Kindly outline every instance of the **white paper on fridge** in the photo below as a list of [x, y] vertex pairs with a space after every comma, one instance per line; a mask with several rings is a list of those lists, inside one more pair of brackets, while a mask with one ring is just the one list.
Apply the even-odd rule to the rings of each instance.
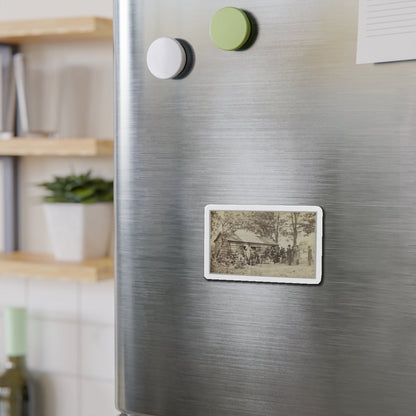
[[387, 62], [416, 59], [416, 0], [360, 0], [359, 5], [359, 26], [358, 37], [357, 60], [357, 64], [370, 63]]

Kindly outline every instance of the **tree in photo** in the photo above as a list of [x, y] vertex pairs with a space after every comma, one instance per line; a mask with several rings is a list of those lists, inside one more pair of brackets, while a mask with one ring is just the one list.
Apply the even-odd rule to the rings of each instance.
[[290, 212], [290, 229], [293, 240], [293, 246], [297, 246], [298, 236], [302, 231], [304, 235], [308, 235], [315, 231], [316, 219], [316, 214], [313, 212], [306, 212], [302, 213], [296, 212]]
[[228, 236], [232, 234], [239, 229], [247, 227], [246, 226], [247, 221], [244, 217], [244, 212], [224, 211], [211, 211], [211, 242], [215, 241], [219, 234], [224, 234], [222, 235]]
[[284, 215], [280, 212], [252, 212], [250, 216], [251, 217], [247, 223], [248, 225], [248, 229], [258, 235], [258, 236], [268, 238], [272, 240], [277, 244], [279, 244], [279, 237], [282, 235], [287, 235], [287, 221]]

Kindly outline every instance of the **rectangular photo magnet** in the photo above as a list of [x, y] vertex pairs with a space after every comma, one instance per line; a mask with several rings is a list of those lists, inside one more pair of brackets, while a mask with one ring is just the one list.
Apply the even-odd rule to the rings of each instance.
[[221, 280], [251, 282], [284, 283], [318, 285], [322, 279], [323, 210], [317, 206], [245, 205], [207, 205], [205, 209], [204, 274], [205, 278], [209, 280]]

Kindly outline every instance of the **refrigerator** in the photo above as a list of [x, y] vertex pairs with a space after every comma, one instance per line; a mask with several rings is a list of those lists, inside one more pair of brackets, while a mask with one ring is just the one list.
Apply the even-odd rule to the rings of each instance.
[[[115, 24], [116, 298], [116, 406], [123, 415], [180, 416], [393, 416], [415, 416], [416, 410], [416, 62], [356, 65], [358, 6], [357, 0], [208, 0], [115, 0]], [[313, 280], [267, 279], [247, 276], [240, 270], [295, 269], [302, 266], [314, 268]], [[281, 214], [282, 225], [280, 239], [246, 226], [244, 215], [275, 216]], [[303, 228], [299, 262], [289, 229], [291, 218], [313, 212], [314, 235]], [[213, 236], [215, 215], [222, 219], [234, 212], [241, 228]], [[217, 252], [235, 256], [216, 273], [212, 265]], [[277, 240], [284, 252], [276, 259]]]

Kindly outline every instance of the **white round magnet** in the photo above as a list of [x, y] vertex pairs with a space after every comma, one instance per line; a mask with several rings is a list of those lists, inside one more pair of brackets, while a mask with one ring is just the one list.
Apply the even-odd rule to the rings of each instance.
[[178, 40], [166, 37], [161, 37], [152, 42], [147, 53], [147, 65], [149, 70], [156, 78], [163, 79], [172, 79], [178, 76], [184, 69], [186, 62], [186, 52]]

